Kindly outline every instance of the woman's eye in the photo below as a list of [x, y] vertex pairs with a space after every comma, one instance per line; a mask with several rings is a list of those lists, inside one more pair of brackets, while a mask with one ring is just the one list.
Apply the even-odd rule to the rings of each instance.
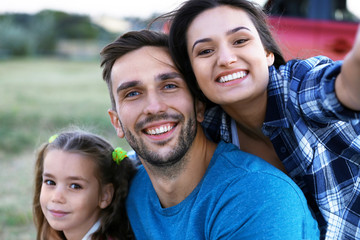
[[73, 189], [81, 189], [82, 187], [78, 184], [77, 184], [74, 183], [70, 185], [70, 188]]
[[240, 40], [236, 40], [234, 43], [234, 45], [239, 45], [244, 43], [248, 41], [248, 39], [238, 39]]
[[213, 52], [213, 50], [209, 49], [204, 50], [200, 51], [198, 55], [205, 55]]

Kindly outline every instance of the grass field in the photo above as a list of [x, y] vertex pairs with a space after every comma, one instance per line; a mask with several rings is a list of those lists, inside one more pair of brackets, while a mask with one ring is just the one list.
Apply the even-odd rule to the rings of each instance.
[[110, 103], [106, 85], [101, 78], [101, 69], [98, 61], [78, 61], [47, 58], [45, 59], [23, 59], [4, 61], [0, 61], [0, 206], [0, 239], [13, 240], [26, 240], [35, 239], [35, 232], [32, 221], [32, 216], [33, 174], [36, 148], [58, 130], [72, 125], [76, 125], [101, 135], [109, 139], [114, 145], [129, 148], [125, 141], [118, 139], [110, 123], [107, 113]]

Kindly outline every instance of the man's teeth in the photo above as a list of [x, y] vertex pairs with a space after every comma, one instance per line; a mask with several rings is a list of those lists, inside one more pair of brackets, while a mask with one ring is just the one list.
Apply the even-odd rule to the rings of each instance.
[[246, 72], [240, 71], [242, 72], [238, 72], [224, 76], [222, 76], [219, 80], [220, 83], [223, 83], [234, 80], [235, 79], [244, 78], [247, 74]]
[[146, 133], [152, 135], [162, 134], [167, 132], [171, 130], [174, 127], [169, 125], [167, 126], [162, 126], [158, 128], [147, 130]]

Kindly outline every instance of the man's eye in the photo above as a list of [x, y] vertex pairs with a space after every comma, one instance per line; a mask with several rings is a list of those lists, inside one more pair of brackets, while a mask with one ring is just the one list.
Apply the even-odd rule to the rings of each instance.
[[134, 97], [140, 94], [138, 93], [140, 92], [134, 91], [130, 92], [124, 96], [127, 98], [128, 97]]
[[178, 87], [174, 84], [167, 84], [167, 86], [166, 84], [164, 88], [167, 89], [173, 89]]
[[82, 189], [82, 187], [78, 184], [73, 183], [73, 184], [70, 185], [70, 188], [73, 189]]

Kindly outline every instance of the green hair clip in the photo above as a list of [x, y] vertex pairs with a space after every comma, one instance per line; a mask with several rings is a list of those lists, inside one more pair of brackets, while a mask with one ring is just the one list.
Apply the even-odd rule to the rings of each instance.
[[112, 153], [113, 160], [119, 165], [122, 160], [127, 157], [127, 152], [122, 149], [123, 148], [117, 147]]
[[56, 135], [51, 136], [48, 141], [50, 143], [52, 143], [58, 136], [58, 134], [54, 134]]

